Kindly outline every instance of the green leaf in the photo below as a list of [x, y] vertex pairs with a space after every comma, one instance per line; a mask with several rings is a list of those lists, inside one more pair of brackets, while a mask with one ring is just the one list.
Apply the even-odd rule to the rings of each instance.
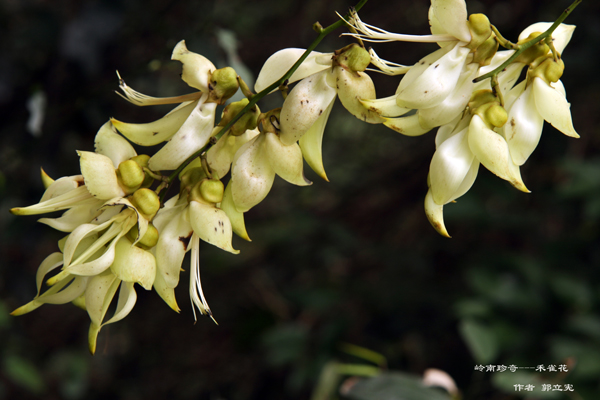
[[40, 394], [44, 392], [45, 386], [43, 379], [36, 366], [27, 360], [16, 356], [6, 356], [3, 363], [3, 367], [6, 374], [10, 379], [11, 381], [35, 394]]
[[470, 319], [463, 319], [459, 326], [460, 333], [470, 350], [473, 357], [477, 363], [484, 364], [492, 362], [497, 356], [499, 349], [497, 337], [492, 329], [485, 325], [477, 321]]
[[373, 378], [361, 379], [346, 392], [344, 394], [346, 398], [354, 400], [450, 400], [450, 395], [440, 390], [424, 386], [419, 377], [396, 372], [391, 372], [387, 373], [383, 373]]

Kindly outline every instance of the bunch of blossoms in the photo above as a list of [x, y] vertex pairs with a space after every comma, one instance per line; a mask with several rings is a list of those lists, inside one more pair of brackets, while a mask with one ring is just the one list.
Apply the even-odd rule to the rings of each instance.
[[[372, 49], [373, 62], [382, 72], [390, 75], [405, 74], [394, 95], [387, 98], [361, 101], [365, 106], [385, 119], [385, 125], [405, 135], [419, 136], [438, 126], [436, 150], [432, 158], [428, 180], [429, 190], [425, 199], [425, 211], [430, 222], [439, 233], [449, 237], [443, 221], [443, 206], [454, 201], [468, 191], [475, 181], [480, 164], [521, 191], [529, 192], [522, 180], [519, 168], [533, 152], [540, 139], [544, 120], [569, 137], [579, 137], [573, 126], [564, 87], [559, 80], [565, 68], [561, 56], [573, 33], [574, 26], [562, 24], [560, 19], [555, 23], [537, 23], [523, 30], [516, 45], [505, 39], [483, 14], [471, 14], [468, 18], [465, 0], [432, 0], [429, 15], [432, 36], [416, 36], [390, 33], [362, 22], [356, 13], [352, 14], [349, 22], [359, 32], [352, 35], [368, 41], [397, 41], [435, 42], [441, 47], [411, 67], [406, 67], [380, 59]], [[521, 71], [528, 66], [526, 79], [517, 84]], [[497, 51], [501, 44], [507, 51]]]
[[[95, 138], [95, 152], [79, 151], [81, 174], [54, 180], [41, 171], [46, 191], [37, 205], [10, 210], [19, 216], [66, 210], [60, 218], [44, 218], [39, 221], [67, 234], [58, 244], [59, 250], [42, 261], [37, 274], [37, 294], [33, 300], [14, 311], [13, 315], [25, 314], [45, 304], [60, 304], [71, 302], [86, 310], [90, 316], [89, 347], [93, 354], [100, 329], [127, 316], [136, 303], [135, 283], [147, 290], [154, 289], [173, 310], [179, 311], [174, 289], [178, 286], [185, 254], [191, 251], [189, 294], [193, 312], [212, 316], [200, 283], [199, 250], [201, 240], [235, 255], [239, 252], [232, 247], [233, 233], [249, 241], [243, 215], [264, 200], [270, 191], [276, 175], [297, 186], [311, 185], [303, 173], [303, 160], [326, 181], [321, 148], [326, 123], [336, 98], [355, 117], [367, 123], [383, 124], [406, 135], [417, 136], [439, 126], [436, 151], [432, 159], [425, 208], [429, 220], [439, 232], [447, 236], [443, 221], [443, 206], [461, 196], [471, 187], [481, 164], [522, 191], [527, 191], [518, 170], [538, 144], [544, 119], [567, 135], [576, 137], [560, 77], [565, 68], [560, 55], [570, 38], [573, 28], [559, 23], [533, 25], [523, 32], [516, 45], [506, 41], [484, 15], [467, 16], [464, 0], [433, 0], [429, 15], [433, 36], [420, 37], [392, 34], [361, 22], [356, 12], [324, 29], [316, 24], [319, 36], [308, 50], [292, 48], [278, 51], [267, 60], [258, 75], [254, 94], [230, 66], [219, 70], [208, 59], [187, 49], [184, 40], [177, 44], [171, 57], [183, 64], [182, 80], [197, 91], [181, 96], [162, 98], [146, 96], [130, 88], [119, 76], [123, 98], [136, 105], [178, 104], [160, 120], [136, 125], [113, 119], [102, 126]], [[354, 27], [354, 35], [367, 40], [413, 40], [438, 43], [442, 47], [410, 68], [385, 61], [361, 45], [351, 44], [328, 54], [312, 51], [325, 35], [346, 23]], [[405, 74], [394, 96], [377, 100], [374, 84], [365, 71], [371, 63], [389, 75]], [[283, 95], [283, 106], [263, 113], [255, 103], [278, 88]], [[153, 146], [166, 142], [154, 155], [138, 155], [127, 139], [140, 146]], [[180, 192], [166, 201], [166, 194], [178, 179]], [[246, 99], [226, 104], [240, 88]], [[105, 318], [117, 292], [116, 307], [112, 318]], [[529, 67], [525, 81], [515, 84], [523, 67]], [[216, 124], [217, 106], [225, 106]], [[288, 83], [296, 83], [288, 95]], [[496, 51], [501, 44], [509, 50]], [[221, 180], [229, 175], [227, 186]]]

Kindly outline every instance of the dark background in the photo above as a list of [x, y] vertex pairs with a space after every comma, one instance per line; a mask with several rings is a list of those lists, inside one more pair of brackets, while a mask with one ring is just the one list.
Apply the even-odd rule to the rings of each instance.
[[[336, 104], [324, 137], [324, 158], [329, 184], [305, 168], [314, 185], [299, 189], [277, 178], [269, 197], [245, 216], [252, 244], [234, 238], [237, 257], [205, 244], [200, 247], [203, 288], [219, 325], [203, 317], [195, 325], [188, 301], [186, 272], [177, 293], [182, 315], [177, 315], [155, 294], [138, 287], [137, 306], [125, 320], [102, 329], [95, 357], [87, 353], [88, 314], [75, 307], [46, 305], [28, 315], [14, 318], [7, 314], [35, 296], [35, 271], [63, 234], [35, 222], [36, 216], [14, 217], [7, 210], [37, 202], [44, 190], [38, 175], [40, 165], [54, 178], [79, 173], [77, 150], [92, 150], [95, 132], [110, 116], [129, 122], [147, 122], [161, 117], [168, 108], [133, 106], [115, 95], [117, 69], [130, 86], [148, 95], [169, 96], [191, 91], [179, 78], [180, 64], [169, 60], [173, 46], [184, 38], [190, 50], [203, 54], [221, 68], [231, 63], [219, 41], [224, 29], [236, 36], [239, 59], [255, 78], [267, 56], [285, 47], [307, 47], [315, 37], [310, 25], [317, 20], [324, 26], [336, 21], [335, 10], [343, 14], [352, 3], [340, 0], [218, 1], [85, 1], [1, 0], [0, 5], [0, 261], [0, 398], [13, 399], [238, 399], [308, 399], [325, 361], [361, 362], [339, 351], [340, 342], [352, 343], [384, 354], [390, 369], [419, 374], [431, 366], [448, 371], [468, 399], [519, 399], [518, 392], [500, 390], [493, 374], [473, 371], [477, 363], [529, 366], [570, 363], [570, 375], [548, 374], [545, 378], [575, 385], [576, 394], [554, 398], [595, 399], [600, 391], [600, 247], [600, 151], [597, 62], [600, 33], [600, 6], [594, 0], [585, 0], [567, 21], [578, 26], [564, 54], [566, 69], [563, 77], [575, 126], [582, 139], [570, 139], [546, 124], [540, 145], [521, 171], [531, 194], [523, 194], [482, 168], [471, 192], [445, 208], [446, 225], [453, 239], [442, 238], [430, 227], [422, 208], [428, 168], [434, 149], [434, 131], [420, 138], [408, 138], [386, 128], [361, 123]], [[509, 40], [533, 22], [554, 20], [569, 1], [483, 0], [467, 2], [469, 13], [484, 12]], [[360, 13], [364, 21], [394, 32], [428, 34], [427, 1], [370, 0]], [[382, 58], [409, 65], [435, 49], [435, 45], [392, 44], [375, 46]], [[39, 135], [27, 131], [27, 102], [37, 92], [46, 96], [45, 117]], [[400, 79], [373, 75], [380, 98], [393, 94]], [[330, 52], [351, 42], [337, 37], [341, 30], [328, 37], [317, 50]], [[280, 106], [279, 95], [260, 103], [263, 110]]]

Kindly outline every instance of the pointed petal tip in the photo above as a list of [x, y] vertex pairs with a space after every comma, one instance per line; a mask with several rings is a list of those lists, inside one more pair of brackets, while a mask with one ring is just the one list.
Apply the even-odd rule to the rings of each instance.
[[511, 182], [510, 182], [512, 186], [521, 191], [525, 193], [531, 193], [531, 192], [525, 185], [522, 181], [513, 181]]
[[16, 207], [18, 208], [13, 208], [9, 210], [10, 213], [14, 215], [26, 215], [26, 213], [24, 213], [22, 208], [20, 208]]
[[43, 168], [40, 168], [41, 179], [45, 189], [47, 189], [54, 181], [45, 171]]

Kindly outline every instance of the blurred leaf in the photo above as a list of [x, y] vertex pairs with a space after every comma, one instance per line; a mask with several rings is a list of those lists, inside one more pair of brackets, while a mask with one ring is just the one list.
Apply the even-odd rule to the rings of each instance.
[[457, 318], [479, 317], [486, 317], [492, 315], [492, 310], [489, 304], [485, 300], [481, 299], [464, 299], [455, 303], [454, 307]]
[[419, 377], [396, 372], [383, 373], [372, 378], [361, 379], [344, 393], [346, 398], [356, 400], [450, 400], [450, 395], [439, 390], [424, 386]]
[[334, 394], [337, 388], [340, 379], [340, 375], [337, 370], [338, 366], [338, 362], [331, 361], [326, 364], [323, 368], [320, 375], [319, 380], [316, 387], [313, 392], [311, 400], [327, 400], [331, 398]]
[[460, 333], [470, 350], [473, 357], [477, 363], [484, 364], [492, 362], [497, 356], [499, 348], [496, 336], [492, 329], [485, 325], [472, 319], [463, 319], [459, 326]]
[[282, 366], [293, 362], [299, 359], [303, 356], [307, 345], [308, 335], [307, 329], [303, 326], [296, 324], [289, 324], [273, 328], [266, 333], [263, 338], [263, 344], [266, 348], [267, 352], [267, 359], [269, 363], [275, 366]]
[[41, 394], [45, 389], [45, 385], [41, 375], [35, 365], [25, 359], [15, 356], [6, 356], [3, 363], [4, 370], [7, 376], [15, 383], [25, 388], [35, 394]]
[[580, 309], [589, 310], [593, 302], [593, 294], [587, 282], [579, 278], [565, 275], [555, 274], [550, 283], [552, 288], [556, 295], [569, 304]]
[[569, 330], [577, 332], [596, 340], [596, 341], [600, 341], [600, 318], [595, 315], [575, 315], [570, 318], [567, 322], [567, 327]]
[[576, 362], [575, 366], [572, 370], [570, 376], [581, 379], [593, 379], [597, 381], [598, 376], [600, 376], [600, 348], [596, 345], [592, 344], [588, 342], [566, 337], [559, 337], [552, 340], [551, 345], [551, 349], [553, 356], [556, 360], [564, 360], [570, 357], [574, 358]]
[[387, 363], [386, 358], [381, 354], [366, 348], [348, 343], [344, 343], [339, 346], [341, 350], [346, 353], [373, 363], [380, 366], [385, 366]]
[[[530, 372], [520, 371], [512, 372], [506, 371], [494, 373], [492, 377], [492, 383], [499, 389], [511, 394], [517, 394], [526, 398], [531, 397], [538, 399], [553, 399], [562, 398], [563, 394], [559, 391], [542, 391], [542, 384], [550, 384], [557, 383], [549, 380], [543, 380], [540, 375]], [[515, 384], [527, 385], [530, 384], [535, 386], [534, 391], [523, 391], [515, 392]]]

